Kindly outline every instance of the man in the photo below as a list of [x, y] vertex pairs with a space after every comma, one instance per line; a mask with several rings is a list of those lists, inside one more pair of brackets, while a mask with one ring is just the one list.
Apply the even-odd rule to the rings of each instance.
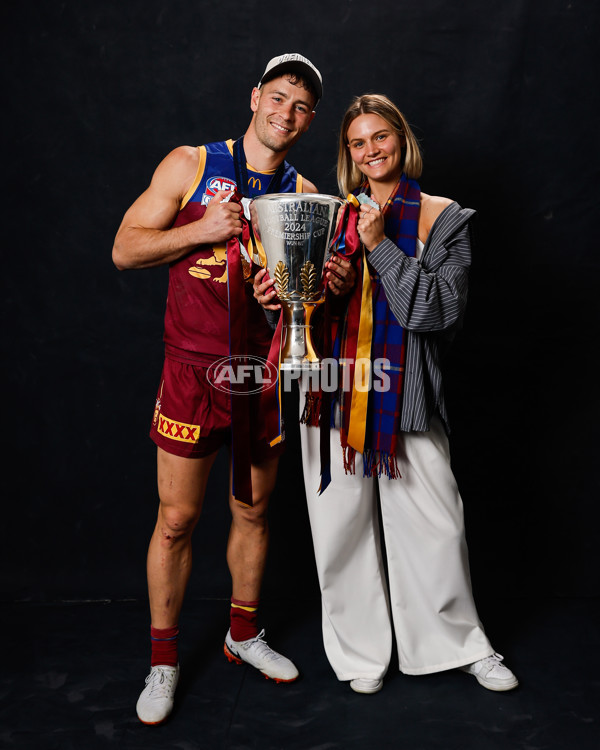
[[[322, 94], [322, 76], [310, 61], [296, 53], [272, 58], [251, 95], [252, 120], [243, 138], [195, 148], [184, 146], [175, 149], [158, 165], [148, 189], [127, 210], [114, 242], [113, 261], [119, 270], [170, 264], [169, 288], [165, 321], [165, 361], [150, 435], [157, 445], [159, 504], [157, 523], [149, 546], [147, 567], [151, 618], [151, 670], [137, 704], [137, 715], [144, 724], [161, 724], [171, 712], [179, 673], [177, 646], [179, 616], [191, 567], [191, 537], [201, 511], [208, 476], [220, 447], [231, 442], [231, 418], [229, 397], [207, 383], [207, 367], [229, 353], [229, 331], [225, 243], [243, 232], [240, 203], [228, 200], [234, 187], [249, 198], [267, 192], [316, 192], [316, 188], [284, 160], [289, 149], [309, 127]], [[299, 673], [291, 661], [269, 648], [257, 626], [257, 609], [268, 544], [267, 504], [275, 483], [280, 446], [270, 447], [268, 437], [255, 427], [252, 437], [251, 471], [252, 505], [240, 503], [230, 492], [231, 525], [226, 558], [232, 578], [231, 626], [225, 640], [225, 653], [230, 661], [249, 663], [277, 683], [295, 681]], [[272, 334], [261, 308], [254, 302], [248, 309], [248, 354], [266, 355]]]

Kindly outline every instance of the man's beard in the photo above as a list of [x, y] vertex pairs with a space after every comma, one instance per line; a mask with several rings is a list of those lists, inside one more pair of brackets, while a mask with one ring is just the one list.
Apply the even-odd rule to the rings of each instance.
[[264, 126], [257, 124], [256, 129], [255, 127], [257, 137], [260, 142], [275, 153], [287, 152], [295, 142], [297, 138], [293, 138], [291, 135], [287, 136], [289, 140], [282, 142], [269, 132], [270, 124], [265, 119]]

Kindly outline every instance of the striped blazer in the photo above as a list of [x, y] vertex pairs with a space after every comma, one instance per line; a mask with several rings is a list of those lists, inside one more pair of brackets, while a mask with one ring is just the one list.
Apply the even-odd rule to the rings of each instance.
[[392, 312], [406, 332], [407, 347], [401, 423], [401, 431], [429, 431], [431, 418], [438, 412], [449, 432], [449, 426], [443, 390], [441, 367], [441, 357], [461, 322], [466, 306], [468, 283], [468, 273], [471, 261], [471, 235], [469, 221], [475, 211], [471, 209], [463, 209], [454, 201], [439, 215], [432, 227], [419, 260], [407, 256], [387, 237], [369, 253], [369, 263], [380, 277]]

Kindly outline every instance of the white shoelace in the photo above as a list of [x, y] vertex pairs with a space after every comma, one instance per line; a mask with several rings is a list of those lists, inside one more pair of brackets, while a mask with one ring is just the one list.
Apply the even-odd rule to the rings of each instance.
[[167, 671], [159, 668], [150, 672], [145, 681], [150, 687], [147, 697], [156, 698], [161, 698], [170, 697], [169, 695], [173, 688], [175, 673], [170, 670]]
[[264, 633], [263, 629], [253, 641], [250, 647], [258, 658], [265, 659], [271, 661], [275, 661], [282, 656], [273, 651], [266, 642], [263, 637]]
[[503, 658], [504, 660], [503, 654], [495, 653], [481, 660], [484, 666], [491, 672], [494, 668], [498, 667], [502, 670], [506, 669], [502, 663]]

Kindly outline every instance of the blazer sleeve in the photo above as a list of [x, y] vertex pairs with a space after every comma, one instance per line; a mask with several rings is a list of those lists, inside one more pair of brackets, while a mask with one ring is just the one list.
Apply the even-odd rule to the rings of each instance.
[[421, 260], [407, 256], [394, 242], [387, 238], [372, 250], [368, 258], [370, 264], [380, 276], [391, 311], [402, 326], [416, 332], [444, 331], [458, 322], [463, 315], [466, 305], [468, 286], [468, 274], [471, 261], [471, 235], [468, 221], [475, 211], [461, 208], [454, 202], [444, 210], [433, 225], [426, 243]]

